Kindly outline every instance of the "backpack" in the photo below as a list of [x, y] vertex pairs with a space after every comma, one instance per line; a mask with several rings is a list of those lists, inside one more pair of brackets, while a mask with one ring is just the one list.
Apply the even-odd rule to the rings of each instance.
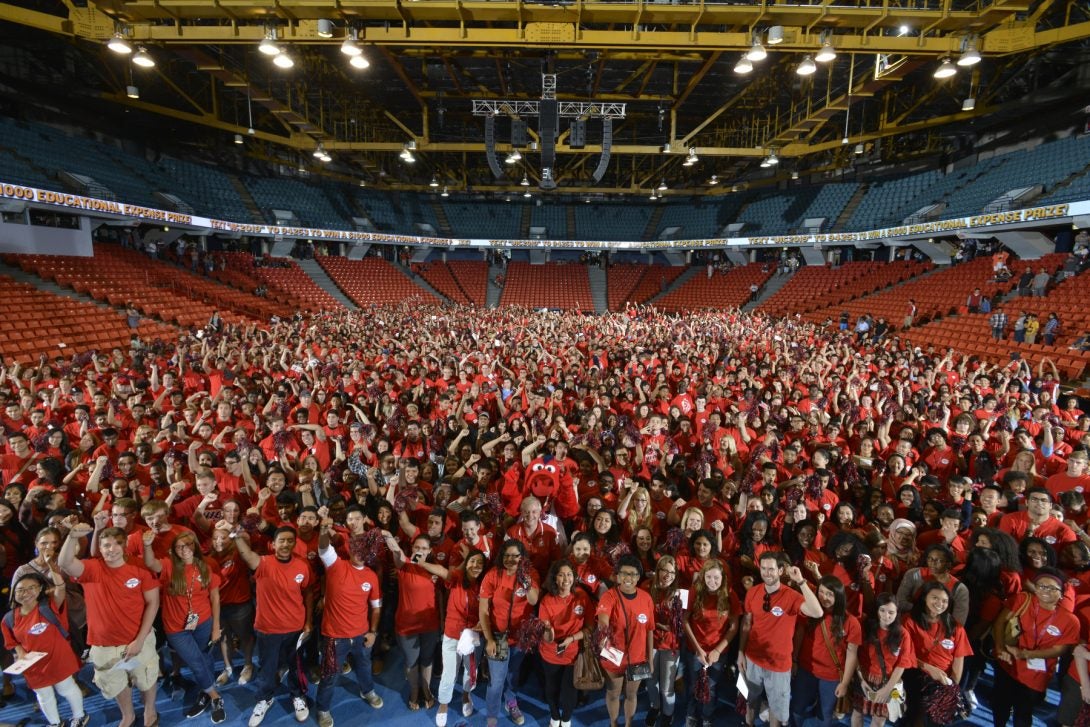
[[[41, 615], [46, 621], [55, 627], [66, 641], [69, 637], [69, 632], [62, 626], [59, 618], [52, 608], [48, 601], [39, 601], [38, 608]], [[3, 618], [4, 625], [14, 632], [14, 610], [7, 612]]]

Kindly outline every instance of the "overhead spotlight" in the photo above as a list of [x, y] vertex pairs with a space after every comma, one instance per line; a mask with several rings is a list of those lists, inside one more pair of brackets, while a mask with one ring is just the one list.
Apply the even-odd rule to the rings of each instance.
[[962, 106], [962, 111], [971, 111], [975, 109], [975, 97], [968, 97], [963, 101]]
[[657, 199], [658, 199], [656, 192], [654, 189], [652, 189], [648, 198], [653, 201]]
[[981, 61], [981, 57], [975, 46], [975, 44], [969, 43], [964, 51], [957, 61], [957, 65], [963, 67], [970, 67], [977, 64]]
[[532, 194], [530, 190], [528, 189], [524, 192], [523, 197], [526, 198], [531, 198]]
[[861, 155], [865, 153], [865, 148], [863, 143], [857, 143], [854, 149], [854, 153], [857, 155]]
[[666, 154], [671, 153], [672, 149], [671, 144], [668, 142], [663, 145], [662, 149], [662, 153]]
[[841, 141], [842, 145], [846, 145], [850, 144], [850, 140], [848, 136], [844, 136]]
[[518, 149], [513, 149], [507, 156], [505, 159], [505, 163], [509, 165], [513, 165], [522, 159], [522, 156]]
[[783, 42], [784, 38], [784, 27], [776, 25], [769, 28], [767, 32], [767, 41], [769, 45], [777, 45]]
[[333, 22], [328, 19], [319, 19], [317, 22], [317, 35], [322, 38], [331, 38], [333, 35]]
[[273, 58], [273, 63], [278, 67], [282, 69], [291, 69], [294, 65], [294, 60], [285, 52], [281, 52]]
[[244, 139], [242, 135], [236, 133], [234, 136], [234, 143], [236, 144], [240, 144], [240, 145], [244, 143]]
[[132, 61], [134, 64], [144, 68], [153, 68], [156, 64], [154, 59], [144, 47], [140, 47], [136, 54], [133, 56]]
[[759, 37], [754, 37], [753, 43], [750, 50], [746, 54], [747, 59], [752, 62], [758, 62], [763, 60], [767, 57], [767, 53], [764, 47], [761, 43]]
[[835, 60], [837, 54], [830, 42], [826, 40], [817, 54], [815, 55], [814, 60], [823, 63], [829, 62]]
[[664, 179], [663, 179], [657, 188], [658, 191], [665, 191], [669, 188], [668, 187]]
[[520, 182], [520, 185], [525, 187], [529, 186], [530, 183], [526, 174], [524, 174], [524, 176]]
[[744, 75], [752, 72], [753, 68], [752, 63], [744, 54], [741, 59], [736, 63], [733, 69], [736, 74]]
[[808, 76], [814, 74], [817, 69], [817, 65], [811, 57], [812, 56], [806, 55], [802, 61], [796, 69], [796, 73], [801, 76]]
[[934, 78], [939, 79], [945, 79], [956, 75], [957, 69], [948, 57], [942, 59], [939, 67], [933, 73]]
[[133, 99], [139, 99], [139, 89], [134, 85], [127, 85], [126, 88], [126, 97]]
[[266, 31], [265, 37], [258, 46], [258, 50], [262, 53], [269, 56], [275, 56], [281, 53], [281, 49], [276, 42], [276, 32], [274, 28]]
[[774, 150], [769, 152], [767, 159], [770, 166], [778, 165], [780, 160], [779, 160]]
[[132, 47], [124, 37], [121, 32], [116, 32], [108, 42], [107, 47], [114, 52], [123, 55], [131, 54], [133, 51]]
[[449, 192], [448, 187], [444, 186], [440, 196], [445, 198], [449, 197]]
[[911, 28], [907, 25], [901, 25], [898, 30], [898, 35], [903, 37], [907, 35], [911, 32]]
[[358, 33], [355, 28], [349, 28], [347, 37], [343, 42], [340, 49], [343, 54], [350, 56], [357, 56], [363, 52], [357, 43]]
[[403, 149], [399, 156], [405, 163], [410, 164], [415, 163], [416, 159], [408, 145], [406, 145]]
[[361, 179], [360, 181], [359, 179], [359, 186], [362, 187], [366, 187], [366, 180]]
[[798, 180], [799, 178], [799, 173], [797, 170], [793, 170], [790, 176], [792, 180]]
[[708, 182], [709, 186], [714, 186], [718, 184], [719, 182], [717, 175], [713, 174], [710, 178]]
[[761, 160], [760, 167], [763, 168], [768, 168], [772, 165], [767, 157]]
[[332, 159], [331, 155], [327, 152], [323, 154], [323, 156], [319, 159], [324, 163], [329, 163]]
[[698, 162], [699, 158], [696, 152], [696, 147], [690, 147], [688, 153], [687, 157], [683, 165], [684, 166], [688, 167], [692, 166]]
[[352, 67], [361, 70], [368, 68], [370, 65], [369, 61], [362, 55], [355, 55], [350, 58], [349, 62]]
[[439, 185], [439, 183], [436, 176], [434, 174], [429, 184], [430, 188], [437, 188]]
[[320, 142], [314, 151], [313, 151], [312, 155], [316, 158], [320, 158], [325, 155], [325, 150], [323, 145]]

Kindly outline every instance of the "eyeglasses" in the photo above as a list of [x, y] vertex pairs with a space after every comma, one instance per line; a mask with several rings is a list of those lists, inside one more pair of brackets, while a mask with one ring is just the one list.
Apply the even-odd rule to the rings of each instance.
[[1036, 590], [1039, 592], [1061, 592], [1063, 589], [1059, 587], [1050, 585], [1036, 585]]
[[15, 589], [14, 592], [17, 594], [27, 594], [36, 592], [41, 590], [41, 585], [34, 585], [32, 586], [20, 587]]
[[618, 578], [639, 578], [639, 572], [628, 570], [623, 571], [618, 571]]
[[676, 575], [676, 570], [667, 570], [663, 569], [658, 571], [660, 574], [667, 575], [672, 575], [670, 576]]

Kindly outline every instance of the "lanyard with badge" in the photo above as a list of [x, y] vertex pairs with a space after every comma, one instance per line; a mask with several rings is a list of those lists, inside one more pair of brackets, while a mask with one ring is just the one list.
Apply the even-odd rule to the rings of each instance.
[[[1034, 636], [1034, 643], [1030, 650], [1039, 649], [1043, 634], [1052, 635], [1047, 629], [1052, 628], [1052, 622], [1056, 615], [1058, 609], [1054, 609], [1048, 619], [1043, 626], [1038, 626], [1038, 617], [1041, 609], [1039, 603], [1035, 603], [1033, 616]], [[1026, 660], [1027, 662], [1027, 668], [1032, 671], [1047, 672], [1047, 661], [1043, 658], [1030, 658]], [[1033, 595], [1027, 597], [1035, 598]]]
[[[199, 620], [199, 615], [195, 612], [193, 604], [193, 595], [196, 578], [188, 578], [186, 587], [187, 613], [185, 620], [184, 630], [188, 631], [192, 631], [197, 628]], [[193, 569], [196, 570], [196, 565]]]

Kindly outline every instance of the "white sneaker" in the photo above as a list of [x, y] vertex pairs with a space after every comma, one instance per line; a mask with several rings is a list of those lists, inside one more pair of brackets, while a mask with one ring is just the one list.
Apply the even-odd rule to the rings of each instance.
[[292, 699], [295, 718], [298, 722], [303, 722], [309, 717], [309, 709], [305, 697], [297, 696]]
[[970, 710], [976, 710], [979, 706], [979, 700], [975, 694], [974, 690], [966, 690], [965, 694]]
[[251, 681], [253, 677], [253, 665], [247, 665], [241, 670], [238, 682], [239, 685], [245, 685]]
[[463, 716], [467, 718], [471, 716], [474, 712], [474, 707], [471, 699], [468, 701], [463, 701], [462, 706], [462, 710]]
[[769, 709], [766, 704], [759, 713], [759, 719], [764, 722], [769, 723]]
[[372, 690], [365, 694], [361, 694], [361, 698], [369, 704], [373, 709], [379, 709], [383, 707], [384, 703], [381, 697], [372, 689]]
[[248, 722], [248, 727], [258, 727], [262, 722], [273, 703], [272, 699], [258, 701], [255, 705], [252, 713]]
[[446, 727], [448, 718], [448, 714], [445, 712], [440, 712], [436, 714], [435, 723], [437, 727]]
[[330, 712], [324, 711], [319, 711], [317, 720], [319, 727], [334, 727], [334, 721]]
[[550, 727], [560, 727], [560, 721], [558, 720], [550, 719], [549, 726]]

